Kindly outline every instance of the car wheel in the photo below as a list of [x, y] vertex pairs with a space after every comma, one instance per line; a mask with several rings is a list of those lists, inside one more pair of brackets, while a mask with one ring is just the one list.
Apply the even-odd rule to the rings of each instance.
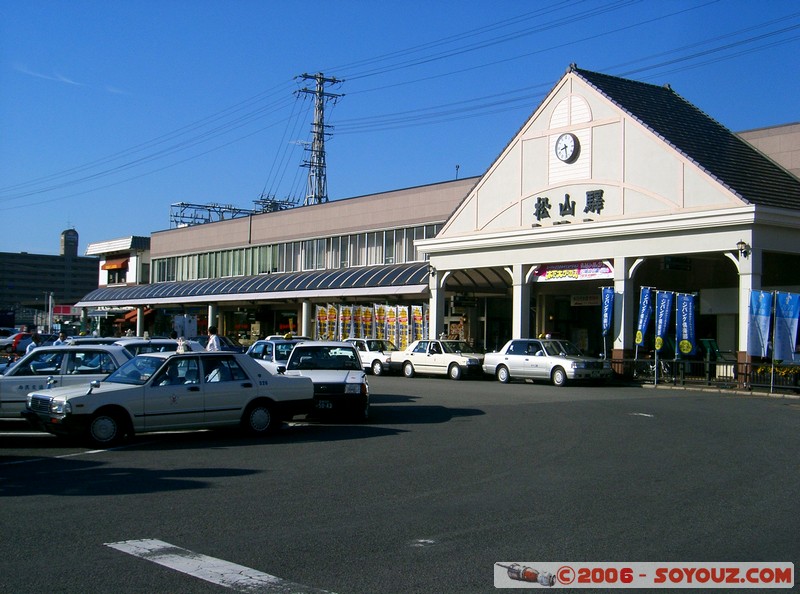
[[415, 373], [414, 368], [411, 362], [406, 362], [403, 367], [403, 373], [405, 377], [410, 378], [414, 377]]
[[382, 375], [383, 373], [383, 366], [381, 362], [382, 361], [377, 360], [373, 362], [371, 367], [373, 375], [378, 376]]
[[497, 380], [502, 383], [509, 383], [510, 379], [511, 379], [510, 374], [508, 368], [502, 365], [498, 367], [496, 372]]
[[552, 384], [557, 387], [562, 387], [566, 384], [567, 380], [566, 373], [563, 368], [559, 367], [555, 367], [552, 372], [551, 376]]
[[460, 380], [462, 377], [462, 372], [461, 367], [457, 364], [451, 364], [448, 370], [449, 377], [453, 380]]
[[93, 416], [88, 427], [88, 438], [90, 443], [95, 446], [104, 448], [113, 446], [117, 444], [121, 441], [125, 434], [124, 423], [119, 413], [100, 411]]
[[242, 423], [245, 429], [249, 434], [258, 436], [265, 435], [274, 431], [278, 428], [280, 422], [271, 406], [267, 403], [262, 401], [253, 403], [246, 409], [242, 419]]

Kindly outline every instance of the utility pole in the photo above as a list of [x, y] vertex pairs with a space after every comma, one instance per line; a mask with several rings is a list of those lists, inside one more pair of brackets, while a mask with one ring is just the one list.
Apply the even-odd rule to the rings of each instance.
[[304, 88], [297, 91], [300, 93], [313, 94], [315, 99], [315, 108], [314, 121], [312, 125], [312, 140], [309, 160], [302, 164], [309, 168], [307, 190], [304, 205], [323, 203], [328, 201], [326, 171], [325, 143], [326, 129], [324, 117], [324, 107], [326, 100], [331, 99], [335, 100], [344, 95], [325, 92], [325, 85], [337, 84], [344, 81], [333, 78], [325, 77], [321, 72], [313, 75], [303, 73], [299, 78], [306, 80], [315, 80], [315, 89]]

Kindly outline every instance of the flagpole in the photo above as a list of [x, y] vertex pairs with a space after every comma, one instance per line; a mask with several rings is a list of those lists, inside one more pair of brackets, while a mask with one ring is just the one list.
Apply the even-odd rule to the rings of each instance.
[[[673, 369], [673, 384], [675, 384], [675, 380], [678, 364], [678, 359], [680, 350], [678, 338], [679, 318], [678, 306], [679, 298], [680, 293], [675, 292], [675, 328], [674, 351], [674, 365], [675, 369]], [[683, 378], [683, 375], [679, 376]]]
[[772, 295], [773, 299], [772, 308], [773, 321], [772, 336], [771, 368], [770, 387], [770, 395], [774, 392], [775, 361], [775, 343], [777, 323], [777, 292], [773, 290]]

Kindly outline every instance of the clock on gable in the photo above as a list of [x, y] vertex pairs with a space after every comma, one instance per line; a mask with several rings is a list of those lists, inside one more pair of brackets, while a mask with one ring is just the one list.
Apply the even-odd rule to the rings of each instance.
[[578, 158], [580, 151], [580, 144], [578, 139], [573, 133], [563, 133], [557, 139], [555, 145], [555, 154], [558, 159], [566, 163], [572, 163]]

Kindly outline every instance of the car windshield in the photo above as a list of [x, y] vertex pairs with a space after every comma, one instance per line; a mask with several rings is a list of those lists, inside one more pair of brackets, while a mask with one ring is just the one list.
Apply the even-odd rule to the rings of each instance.
[[548, 355], [553, 356], [565, 355], [568, 356], [583, 356], [583, 353], [573, 344], [568, 341], [555, 341], [544, 343], [544, 347]]
[[367, 340], [367, 346], [369, 351], [396, 351], [397, 349], [393, 342], [386, 340]]
[[444, 352], [454, 354], [466, 352], [469, 353], [474, 352], [473, 348], [469, 346], [469, 344], [463, 341], [442, 341], [442, 345]]
[[362, 368], [360, 360], [354, 348], [350, 347], [330, 346], [323, 346], [295, 347], [287, 368], [289, 370], [318, 370], [322, 369], [329, 370], [361, 370]]
[[163, 365], [165, 360], [159, 357], [140, 355], [128, 361], [104, 380], [105, 382], [138, 385], [142, 385], [147, 382], [152, 375]]

